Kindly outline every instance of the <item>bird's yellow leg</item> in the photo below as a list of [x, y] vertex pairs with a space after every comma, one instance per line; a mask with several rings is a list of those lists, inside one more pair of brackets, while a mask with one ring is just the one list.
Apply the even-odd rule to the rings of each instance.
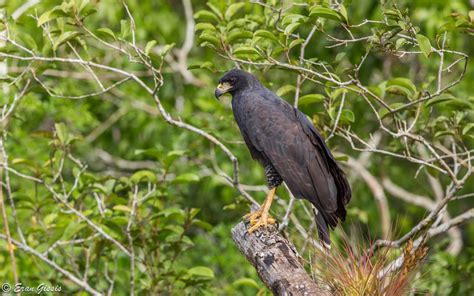
[[275, 219], [271, 218], [268, 213], [274, 198], [276, 191], [276, 187], [270, 190], [265, 200], [260, 209], [256, 211], [246, 215], [243, 217], [249, 220], [252, 226], [248, 229], [248, 233], [251, 233], [258, 229], [258, 228], [263, 227], [269, 224], [275, 224]]
[[257, 219], [262, 215], [263, 210], [265, 207], [269, 199], [269, 195], [275, 192], [274, 189], [271, 189], [267, 195], [266, 199], [265, 200], [262, 204], [258, 210], [254, 211], [243, 216], [243, 218], [249, 220], [252, 226], [253, 225], [255, 224]]

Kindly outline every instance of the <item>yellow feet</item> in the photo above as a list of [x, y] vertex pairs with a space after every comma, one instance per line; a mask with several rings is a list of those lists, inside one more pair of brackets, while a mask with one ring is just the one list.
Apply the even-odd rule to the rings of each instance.
[[[252, 226], [256, 224], [260, 219], [262, 216], [262, 208], [260, 208], [260, 209], [254, 212], [252, 212], [243, 216], [244, 219], [249, 221]], [[267, 220], [273, 220], [273, 222], [268, 223], [270, 224], [272, 224], [276, 221], [275, 220], [267, 215]]]
[[251, 227], [247, 230], [249, 234], [253, 232], [262, 227], [266, 227], [268, 225], [272, 225], [276, 223], [276, 220], [270, 217], [268, 213], [275, 194], [276, 188], [272, 188], [269, 192], [266, 199], [259, 210], [248, 214], [243, 217], [250, 222]]
[[[257, 218], [250, 218], [250, 223], [251, 227], [247, 230], [249, 234], [253, 233], [253, 232], [262, 227], [266, 227], [268, 225], [274, 225], [276, 222], [276, 220], [272, 218], [267, 216], [262, 215]], [[255, 215], [257, 214], [259, 213], [255, 213]]]

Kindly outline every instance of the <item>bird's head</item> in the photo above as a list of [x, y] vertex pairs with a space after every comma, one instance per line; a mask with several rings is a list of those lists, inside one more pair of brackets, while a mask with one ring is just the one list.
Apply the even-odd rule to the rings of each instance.
[[223, 76], [219, 81], [219, 83], [215, 91], [215, 95], [217, 99], [225, 93], [229, 93], [233, 94], [239, 91], [249, 88], [253, 88], [261, 85], [257, 78], [253, 75], [245, 71], [238, 69], [232, 69]]

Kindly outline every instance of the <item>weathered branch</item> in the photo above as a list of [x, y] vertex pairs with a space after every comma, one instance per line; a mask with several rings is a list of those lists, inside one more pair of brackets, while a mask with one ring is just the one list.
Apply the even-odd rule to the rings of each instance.
[[232, 236], [234, 241], [239, 249], [246, 257], [249, 262], [255, 267], [260, 278], [269, 289], [276, 295], [331, 295], [327, 287], [322, 283], [312, 278], [306, 271], [303, 266], [294, 246], [278, 232], [277, 228], [273, 226], [263, 230], [258, 230], [252, 234], [248, 234], [245, 222], [241, 222], [232, 229]]

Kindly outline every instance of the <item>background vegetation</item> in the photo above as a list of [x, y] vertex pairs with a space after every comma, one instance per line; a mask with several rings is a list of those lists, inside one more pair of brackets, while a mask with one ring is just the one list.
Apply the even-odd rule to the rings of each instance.
[[[473, 278], [474, 228], [470, 223], [473, 213], [474, 95], [472, 53], [474, 49], [474, 7], [466, 1], [237, 1], [125, 1], [105, 0], [37, 1], [10, 0], [3, 3], [0, 39], [0, 71], [2, 87], [2, 136], [0, 141], [2, 230], [0, 236], [0, 280], [11, 283], [60, 285], [66, 294], [139, 294], [250, 295], [267, 292], [254, 271], [231, 242], [230, 229], [248, 210], [252, 199], [262, 201], [266, 189], [262, 169], [251, 159], [234, 122], [228, 97], [219, 102], [212, 95], [222, 73], [237, 66], [256, 74], [266, 86], [304, 111], [322, 132], [348, 174], [354, 191], [347, 220], [333, 236], [336, 246], [346, 240], [390, 248], [389, 255], [394, 267], [400, 267], [401, 248], [410, 238], [420, 245], [428, 243], [429, 254], [414, 284], [417, 291], [439, 295], [467, 295], [474, 292]], [[272, 213], [306, 260], [311, 263], [317, 245], [310, 205], [295, 200], [282, 187]]]

